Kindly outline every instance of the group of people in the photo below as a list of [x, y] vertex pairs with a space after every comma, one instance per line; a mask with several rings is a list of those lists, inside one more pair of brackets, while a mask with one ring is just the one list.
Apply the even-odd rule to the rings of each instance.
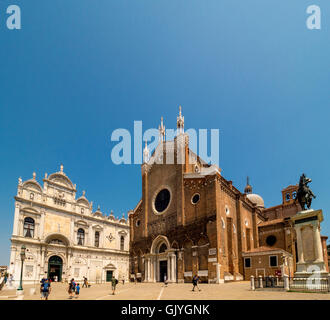
[[[198, 285], [198, 284], [200, 280], [200, 279], [196, 273], [192, 279], [192, 282], [193, 286], [192, 291], [195, 291], [195, 287], [197, 287], [198, 291], [202, 291], [201, 290]], [[168, 280], [166, 274], [164, 276], [164, 287], [167, 287], [168, 285]]]
[[4, 271], [6, 272], [2, 272], [0, 278], [4, 277], [4, 284], [7, 284], [7, 281], [10, 287], [12, 286], [13, 276], [14, 275], [7, 273], [9, 272]]
[[[41, 299], [48, 300], [49, 295], [51, 291], [51, 279], [44, 277], [40, 282], [40, 287]], [[75, 282], [74, 278], [72, 278], [69, 283], [68, 290], [69, 295], [69, 299], [71, 299], [75, 296], [77, 298], [79, 297], [80, 291], [80, 284], [76, 282]], [[112, 292], [113, 296], [115, 293], [117, 283], [118, 285], [118, 280], [114, 277], [113, 276], [111, 280], [112, 288]], [[86, 277], [83, 277], [83, 283], [82, 287], [86, 287], [87, 288], [91, 287]]]
[[74, 280], [74, 278], [73, 277], [69, 283], [68, 294], [69, 292], [69, 298], [72, 299], [75, 295], [77, 299], [79, 296], [80, 290], [80, 286], [78, 282], [77, 284]]

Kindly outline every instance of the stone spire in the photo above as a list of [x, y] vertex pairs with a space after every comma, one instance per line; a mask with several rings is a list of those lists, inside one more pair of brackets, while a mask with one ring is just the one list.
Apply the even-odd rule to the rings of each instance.
[[247, 175], [247, 184], [244, 190], [244, 194], [245, 193], [247, 194], [252, 193], [252, 187], [249, 183], [249, 178]]
[[178, 133], [184, 133], [184, 116], [182, 116], [182, 109], [180, 105], [179, 107], [179, 116], [177, 118], [177, 125]]
[[163, 124], [163, 117], [161, 117], [161, 125], [159, 127], [159, 142], [164, 142], [165, 140], [165, 126]]
[[149, 150], [147, 145], [147, 141], [145, 141], [145, 147], [143, 151], [143, 163], [147, 163], [149, 160]]
[[60, 166], [60, 172], [63, 173], [63, 170], [64, 168], [62, 163]]

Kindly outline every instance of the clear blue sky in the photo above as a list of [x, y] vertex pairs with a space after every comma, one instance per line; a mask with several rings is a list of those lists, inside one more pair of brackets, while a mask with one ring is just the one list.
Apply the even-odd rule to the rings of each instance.
[[[304, 172], [313, 179], [311, 186], [317, 198], [311, 206], [315, 209], [323, 208], [325, 220], [322, 224], [322, 234], [330, 235], [329, 198], [330, 76], [330, 2], [297, 0], [202, 1], [188, 0], [91, 0], [43, 1], [0, 0], [0, 163], [1, 171], [0, 194], [0, 265], [8, 264], [14, 211], [14, 196], [17, 192], [17, 178], [30, 179], [34, 170], [40, 183], [45, 172], [49, 174], [58, 170], [60, 163], [64, 163], [64, 170], [77, 186], [79, 196], [85, 188], [87, 197], [107, 213], [112, 209], [117, 216], [135, 207], [141, 196], [140, 165], [115, 165], [110, 161], [112, 131], [117, 128], [126, 128], [132, 131], [134, 120], [143, 120], [143, 128], [157, 127], [163, 115], [166, 127], [175, 127], [179, 103], [183, 108], [186, 128], [220, 128], [220, 163], [224, 177], [232, 181], [242, 192], [249, 174], [255, 192], [264, 198], [267, 207], [281, 203], [281, 189], [288, 185], [297, 183], [300, 174]], [[11, 4], [19, 4], [22, 11], [22, 30], [11, 31], [6, 28], [6, 7]], [[306, 7], [311, 4], [320, 4], [322, 12], [322, 29], [311, 31], [306, 28]]]

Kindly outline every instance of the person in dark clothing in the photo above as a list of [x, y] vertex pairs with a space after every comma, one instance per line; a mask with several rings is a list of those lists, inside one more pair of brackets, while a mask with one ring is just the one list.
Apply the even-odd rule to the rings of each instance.
[[76, 283], [75, 283], [73, 278], [72, 278], [69, 284], [68, 293], [69, 293], [69, 297], [70, 299], [74, 296], [76, 287]]
[[87, 289], [87, 278], [85, 277], [83, 277], [84, 281], [83, 279], [83, 283], [82, 287], [86, 287]]
[[114, 276], [111, 281], [112, 285], [112, 294], [114, 295], [115, 294], [116, 286], [118, 283], [118, 281]]
[[42, 298], [45, 298], [43, 299], [48, 300], [48, 297], [51, 290], [51, 285], [49, 280], [48, 279], [44, 279], [46, 280], [42, 283], [41, 288]]
[[192, 281], [193, 285], [193, 287], [192, 291], [196, 291], [194, 290], [196, 286], [199, 292], [200, 291], [202, 290], [198, 287], [199, 277], [197, 275], [197, 274], [193, 277]]

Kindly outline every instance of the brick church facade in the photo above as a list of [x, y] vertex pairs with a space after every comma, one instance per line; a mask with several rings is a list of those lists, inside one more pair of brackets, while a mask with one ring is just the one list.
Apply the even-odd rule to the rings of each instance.
[[[293, 199], [298, 186], [290, 186], [282, 191], [283, 197], [282, 205], [264, 209], [264, 201], [260, 196], [252, 193], [252, 188], [248, 183], [243, 193], [221, 175], [221, 169], [215, 165], [207, 164], [189, 149], [189, 137], [184, 131], [184, 118], [181, 113], [177, 119], [178, 134], [173, 141], [165, 141], [165, 129], [162, 122], [159, 128], [160, 142], [150, 158], [147, 146], [144, 150], [144, 160], [141, 167], [142, 181], [142, 197], [135, 209], [129, 212], [130, 230], [130, 277], [145, 282], [163, 281], [165, 276], [169, 282], [191, 282], [193, 275], [198, 274], [203, 282], [216, 283], [233, 280], [248, 280], [251, 275], [269, 275], [277, 273], [294, 273], [296, 258], [296, 241], [293, 227], [289, 218], [301, 209]], [[326, 237], [322, 237], [323, 242], [326, 256]], [[168, 159], [174, 160], [170, 164]]]

